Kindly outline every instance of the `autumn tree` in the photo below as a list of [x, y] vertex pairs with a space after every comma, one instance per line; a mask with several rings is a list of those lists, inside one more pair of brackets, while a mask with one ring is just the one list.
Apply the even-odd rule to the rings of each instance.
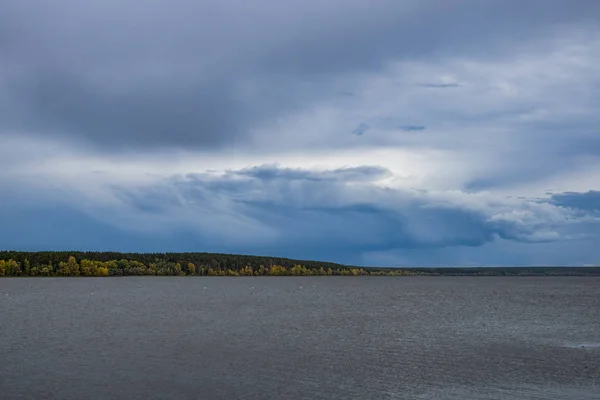
[[30, 276], [31, 272], [31, 266], [29, 261], [30, 260], [26, 258], [23, 262], [22, 268], [24, 276]]
[[176, 263], [173, 268], [173, 271], [174, 275], [178, 276], [182, 276], [186, 274], [183, 271], [180, 263]]
[[57, 273], [61, 276], [80, 276], [80, 270], [79, 265], [74, 257], [70, 255], [67, 262], [60, 262], [59, 267]]
[[195, 275], [196, 273], [196, 268], [194, 264], [190, 262], [190, 263], [187, 264], [186, 273], [189, 275]]
[[20, 276], [22, 273], [21, 269], [19, 265], [16, 261], [11, 259], [6, 264], [5, 269], [5, 275], [8, 276]]

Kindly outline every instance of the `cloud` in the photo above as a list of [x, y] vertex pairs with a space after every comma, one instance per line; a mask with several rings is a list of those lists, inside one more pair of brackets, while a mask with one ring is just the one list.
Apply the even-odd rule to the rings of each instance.
[[584, 193], [568, 192], [553, 194], [550, 200], [551, 203], [557, 206], [564, 207], [586, 213], [596, 215], [600, 215], [600, 191], [595, 190], [591, 190]]
[[452, 88], [461, 87], [461, 85], [457, 83], [424, 83], [417, 85], [419, 86], [429, 88], [439, 88], [443, 89], [448, 88]]
[[[438, 248], [461, 246], [481, 246], [500, 240], [531, 243], [560, 240], [560, 226], [566, 225], [569, 213], [558, 207], [533, 201], [496, 198], [485, 193], [471, 194], [458, 191], [441, 191], [394, 189], [381, 184], [381, 179], [387, 179], [392, 173], [384, 168], [367, 166], [332, 170], [305, 170], [265, 165], [248, 169], [198, 173], [155, 180], [152, 184], [135, 187], [111, 184], [102, 188], [115, 201], [105, 202], [73, 186], [72, 198], [60, 200], [101, 226], [117, 228], [136, 237], [156, 233], [161, 237], [176, 237], [178, 232], [186, 232], [188, 239], [181, 245], [168, 240], [173, 249], [187, 249], [191, 241], [201, 246], [231, 251], [241, 248], [253, 253], [283, 252], [307, 257], [333, 259], [353, 255], [358, 259], [362, 253], [399, 249]], [[77, 247], [89, 245], [90, 241], [71, 238], [71, 242]]]
[[276, 179], [283, 180], [329, 182], [333, 181], [358, 182], [371, 181], [388, 177], [392, 175], [390, 170], [377, 166], [365, 166], [341, 168], [327, 171], [315, 171], [305, 170], [298, 168], [280, 168], [277, 166], [263, 165], [231, 172], [231, 174], [238, 176], [254, 178], [264, 181], [271, 181]]
[[[39, 1], [7, 0], [0, 5], [0, 51], [3, 55], [0, 102], [9, 105], [2, 108], [0, 131], [4, 130], [82, 139], [111, 148], [175, 147], [216, 148], [249, 141], [248, 128], [259, 129], [273, 118], [311, 107], [315, 101], [332, 98], [334, 93], [353, 91], [330, 84], [338, 78], [349, 74], [381, 71], [388, 63], [400, 60], [436, 60], [449, 54], [480, 55], [482, 46], [491, 55], [513, 52], [513, 43], [523, 36], [541, 38], [554, 33], [561, 26], [582, 25], [596, 20], [600, 12], [593, 1], [572, 1], [568, 6], [559, 1], [492, 1], [483, 6], [476, 0], [463, 0], [450, 6], [442, 1], [378, 0], [371, 2], [337, 0], [326, 4], [313, 0], [288, 2], [284, 5], [268, 0], [255, 1], [251, 7], [238, 2], [227, 2], [178, 0], [170, 2], [156, 0], [123, 2], [112, 0], [84, 7], [70, 0], [58, 0], [51, 6]], [[339, 46], [343, 40], [352, 46]]]
[[[504, 257], [492, 250], [487, 259], [484, 251], [466, 252], [463, 248], [498, 248], [498, 243], [511, 242], [525, 245], [535, 255], [545, 242], [557, 243], [589, 241], [598, 231], [598, 226], [572, 204], [568, 207], [562, 197], [555, 195], [547, 199], [507, 196], [492, 192], [437, 188], [426, 180], [420, 189], [389, 168], [373, 165], [361, 165], [333, 168], [290, 166], [266, 164], [231, 169], [207, 169], [189, 173], [190, 166], [184, 165], [180, 173], [167, 172], [160, 163], [151, 168], [153, 159], [165, 159], [158, 154], [146, 164], [120, 156], [102, 166], [85, 152], [61, 154], [59, 158], [40, 147], [34, 169], [17, 168], [22, 174], [18, 179], [14, 173], [0, 174], [1, 185], [10, 189], [0, 203], [5, 223], [17, 228], [5, 231], [3, 244], [20, 248], [65, 248], [145, 251], [203, 251], [242, 252], [382, 265], [395, 260], [394, 265], [421, 264], [459, 264], [469, 259], [485, 264], [518, 262], [519, 258]], [[521, 252], [520, 260], [541, 260]], [[372, 155], [366, 158], [386, 159]], [[22, 165], [26, 160], [17, 158]]]
[[420, 125], [405, 125], [407, 126], [402, 126], [401, 128], [403, 131], [412, 132], [422, 131], [425, 130], [425, 127]]
[[362, 123], [353, 131], [353, 134], [360, 136], [364, 134], [369, 128], [368, 124]]

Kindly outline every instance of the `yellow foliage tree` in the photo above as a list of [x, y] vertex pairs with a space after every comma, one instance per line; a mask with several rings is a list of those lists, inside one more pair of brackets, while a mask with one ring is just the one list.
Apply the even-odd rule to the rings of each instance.
[[190, 262], [187, 266], [187, 273], [190, 275], [195, 275], [196, 273], [196, 268], [194, 264]]
[[5, 275], [8, 276], [20, 276], [21, 274], [21, 269], [19, 264], [14, 260], [10, 259], [6, 264], [5, 269]]

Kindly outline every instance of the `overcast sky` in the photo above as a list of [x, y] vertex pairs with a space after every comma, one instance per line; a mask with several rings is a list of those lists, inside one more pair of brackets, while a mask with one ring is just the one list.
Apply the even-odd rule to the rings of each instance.
[[2, 0], [0, 10], [0, 248], [30, 250], [59, 249], [135, 251], [202, 251], [244, 253], [327, 260], [364, 265], [578, 265], [600, 263], [600, 2], [596, 0], [283, 0], [109, 0], [90, 2], [75, 0]]

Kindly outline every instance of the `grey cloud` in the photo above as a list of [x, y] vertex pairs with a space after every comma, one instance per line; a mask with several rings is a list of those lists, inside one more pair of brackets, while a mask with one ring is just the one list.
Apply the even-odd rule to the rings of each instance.
[[402, 126], [401, 128], [403, 131], [412, 132], [422, 131], [426, 129], [425, 126], [417, 125], [405, 125], [407, 126]]
[[[534, 168], [533, 161], [521, 161], [520, 165], [507, 167], [500, 171], [492, 174], [487, 170], [475, 175], [479, 176], [464, 183], [463, 187], [467, 191], [472, 192], [476, 192], [494, 189], [519, 184], [525, 184], [548, 176], [549, 171], [545, 168]], [[525, 199], [524, 197], [518, 196], [517, 198]]]
[[406, 121], [403, 122], [403, 119], [398, 117], [383, 117], [379, 118], [376, 118], [370, 121], [370, 125], [362, 123], [352, 132], [357, 135], [361, 135], [369, 129], [373, 127], [374, 128], [382, 129], [387, 130], [399, 130], [407, 132], [413, 132], [422, 131], [426, 129], [426, 127], [422, 125], [412, 124], [406, 124]]
[[0, 219], [4, 225], [12, 228], [0, 230], [0, 249], [31, 251], [49, 250], [54, 251], [61, 251], [80, 250], [84, 251], [159, 252], [173, 251], [174, 247], [177, 251], [187, 251], [212, 250], [202, 246], [202, 241], [200, 237], [192, 232], [184, 230], [169, 230], [146, 232], [125, 230], [97, 218], [68, 205], [60, 204], [53, 205], [33, 204], [22, 204], [3, 207], [0, 199]]
[[[519, 262], [515, 257], [500, 257], [492, 251], [486, 259], [485, 250], [464, 250], [482, 248], [507, 242], [526, 243], [529, 256], [546, 242], [562, 243], [572, 237], [580, 237], [588, 243], [598, 231], [598, 225], [577, 219], [573, 207], [594, 208], [595, 192], [584, 200], [572, 194], [554, 199], [572, 207], [526, 199], [513, 199], [468, 193], [397, 189], [384, 186], [380, 180], [391, 175], [387, 169], [376, 166], [367, 166], [320, 171], [264, 165], [258, 167], [216, 172], [197, 173], [156, 179], [148, 183], [117, 183], [104, 177], [88, 177], [99, 186], [91, 193], [76, 188], [55, 192], [54, 185], [35, 187], [2, 180], [10, 190], [0, 200], [0, 217], [7, 228], [0, 235], [0, 241], [6, 246], [33, 250], [42, 248], [143, 251], [210, 251], [264, 254], [343, 261], [356, 264], [363, 254], [388, 253], [405, 257], [417, 264], [456, 262], [474, 254], [482, 263]], [[382, 264], [375, 258], [364, 258], [364, 264]], [[436, 259], [436, 255], [455, 255], [459, 258]]]
[[138, 192], [134, 190], [129, 190], [113, 186], [112, 191], [117, 199], [123, 203], [129, 205], [137, 211], [144, 213], [155, 214], [159, 214], [167, 212], [171, 209], [184, 206], [185, 205], [179, 197], [174, 192], [163, 186], [157, 184], [157, 186], [145, 188], [143, 192]]
[[550, 201], [553, 204], [558, 206], [572, 209], [586, 213], [596, 213], [600, 214], [600, 191], [593, 190], [581, 193], [577, 192], [566, 192], [552, 195]]
[[352, 133], [358, 136], [360, 136], [364, 134], [369, 128], [369, 125], [365, 124], [366, 123], [361, 123]]
[[284, 168], [280, 168], [276, 166], [264, 165], [230, 172], [230, 174], [254, 178], [263, 181], [271, 181], [275, 179], [281, 179], [287, 181], [299, 180], [318, 181], [335, 181], [352, 182], [371, 181], [383, 178], [388, 177], [392, 174], [388, 169], [375, 166], [367, 166], [343, 168], [326, 171], [312, 171], [300, 169]]
[[8, 0], [0, 4], [0, 52], [3, 56], [0, 72], [0, 104], [8, 104], [0, 110], [1, 130], [77, 137], [113, 147], [163, 146], [212, 147], [244, 141], [248, 130], [324, 95], [323, 89], [334, 75], [357, 71], [378, 70], [387, 60], [402, 58], [431, 58], [441, 54], [479, 53], [482, 46], [491, 54], [511, 48], [509, 43], [527, 37], [540, 36], [560, 23], [565, 24], [597, 20], [600, 10], [596, 1], [488, 1], [410, 1], [292, 2], [261, 1], [252, 3], [180, 0], [176, 1], [118, 2], [113, 0], [91, 4], [62, 0], [50, 3], [40, 1]]
[[[380, 167], [362, 167], [319, 172], [302, 170], [280, 169], [275, 166], [262, 166], [257, 168], [230, 171], [223, 175], [196, 174], [168, 179], [147, 189], [119, 188], [120, 198], [127, 213], [142, 213], [145, 223], [158, 225], [164, 230], [163, 221], [172, 221], [178, 229], [197, 230], [199, 236], [216, 244], [222, 239], [221, 228], [239, 220], [247, 221], [237, 230], [226, 230], [227, 239], [249, 251], [270, 253], [270, 249], [296, 249], [315, 256], [336, 257], [345, 252], [355, 253], [396, 249], [435, 248], [458, 246], [480, 246], [502, 239], [519, 242], [535, 243], [558, 240], [560, 236], [556, 229], [561, 225], [556, 219], [560, 213], [551, 206], [525, 201], [502, 204], [502, 199], [496, 199], [493, 204], [483, 203], [475, 207], [466, 195], [463, 203], [438, 194], [421, 191], [417, 192], [381, 187], [373, 183], [387, 173]], [[118, 219], [122, 210], [116, 209], [109, 212], [104, 218]], [[260, 244], [248, 239], [236, 239], [237, 234], [259, 239]], [[270, 232], [262, 240], [260, 232]], [[164, 209], [156, 209], [153, 204], [160, 204]]]
[[[36, 81], [29, 81], [28, 104], [35, 117], [29, 125], [34, 132], [51, 132], [62, 135], [71, 135], [108, 145], [121, 145], [138, 149], [174, 138], [177, 146], [214, 146], [231, 140], [247, 120], [251, 106], [247, 108], [224, 91], [231, 89], [217, 82], [203, 82], [192, 80], [182, 83], [159, 84], [152, 82], [132, 90], [121, 90], [117, 95], [100, 85], [96, 85], [72, 74], [58, 73], [39, 74]], [[14, 128], [18, 128], [21, 121], [15, 121]], [[22, 118], [29, 118], [25, 112]], [[230, 118], [234, 113], [236, 118]]]
[[429, 88], [443, 88], [441, 89], [448, 88], [452, 88], [461, 87], [461, 85], [456, 83], [422, 83], [424, 84], [419, 84], [419, 86]]
[[[597, 265], [600, 258], [600, 250], [596, 244], [598, 238], [588, 238], [583, 240], [541, 243], [525, 246], [522, 243], [504, 240], [477, 247], [456, 247], [404, 249], [376, 252], [367, 252], [363, 254], [362, 259], [363, 263], [370, 265], [401, 266], [437, 266], [441, 267], [450, 266], [546, 266], [570, 266]], [[352, 257], [348, 257], [348, 262], [353, 262]]]

